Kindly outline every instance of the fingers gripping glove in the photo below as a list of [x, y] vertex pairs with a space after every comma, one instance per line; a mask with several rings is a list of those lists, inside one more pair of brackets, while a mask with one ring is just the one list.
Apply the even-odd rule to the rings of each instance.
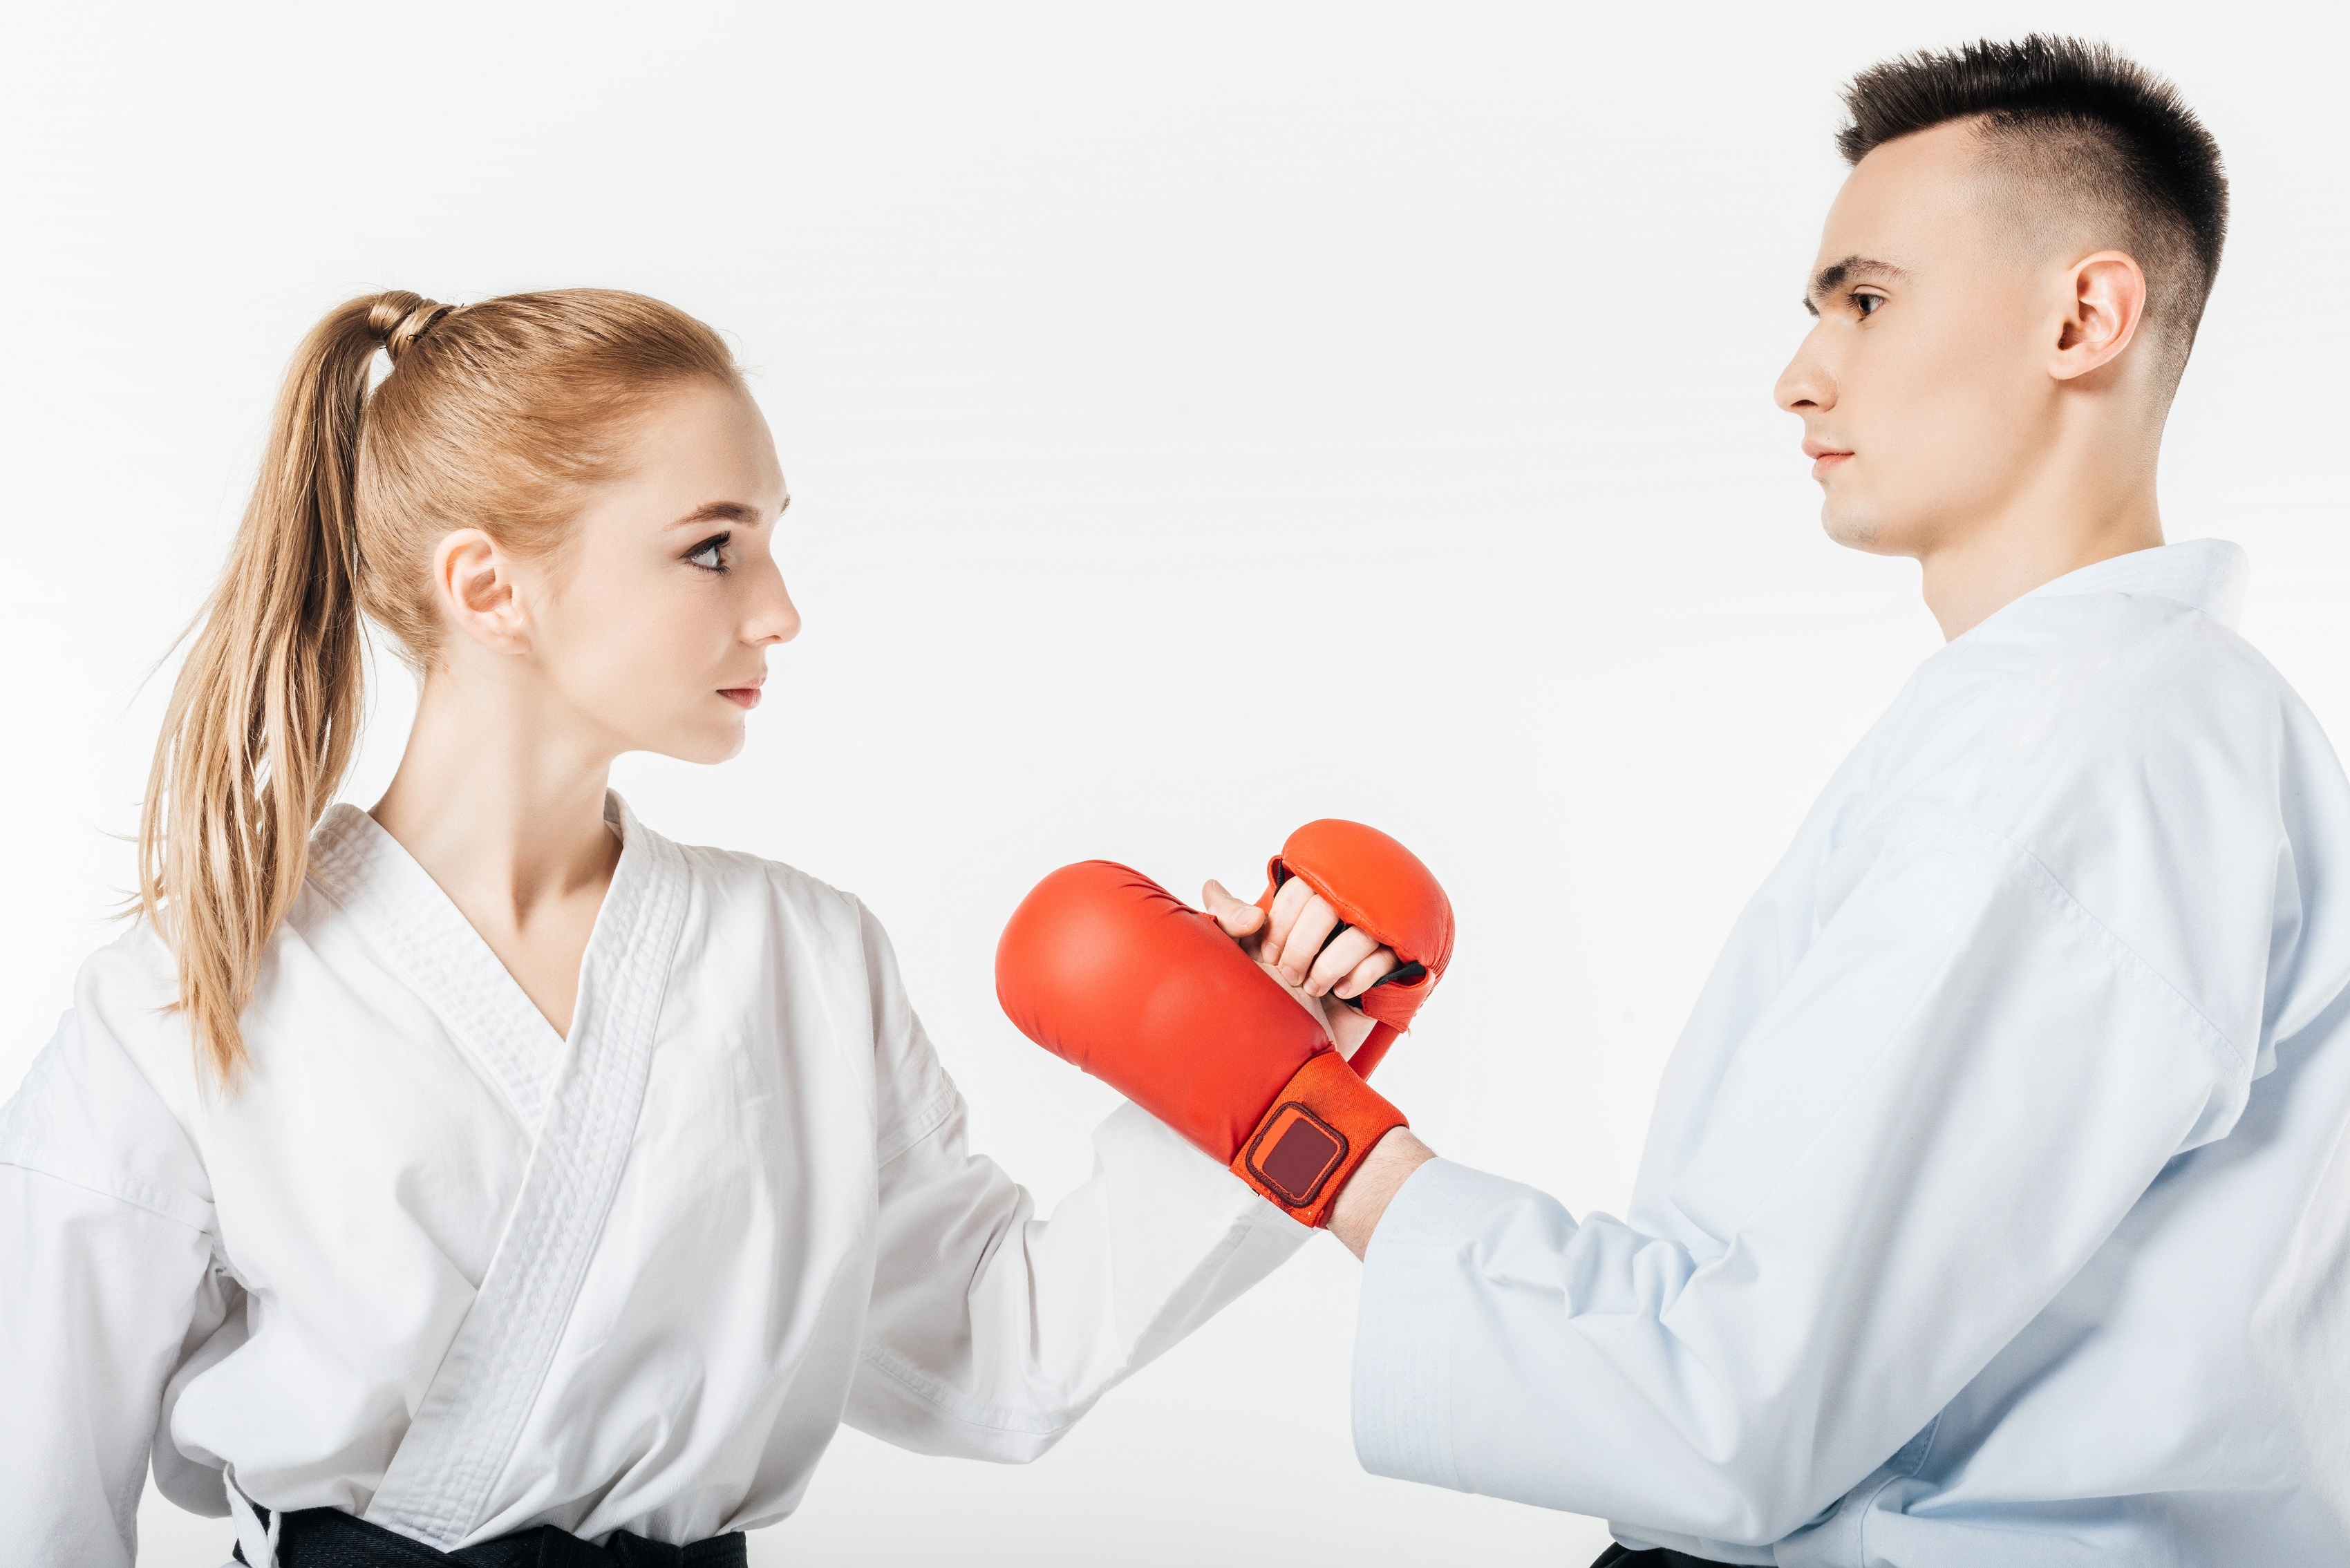
[[1340, 819], [1320, 819], [1296, 829], [1267, 866], [1268, 886], [1258, 905], [1269, 913], [1277, 889], [1293, 876], [1303, 878], [1335, 908], [1343, 925], [1359, 929], [1396, 954], [1399, 966], [1354, 1001], [1378, 1024], [1349, 1058], [1356, 1074], [1367, 1078], [1422, 1005], [1450, 963], [1455, 926], [1449, 898], [1428, 867], [1399, 841], [1370, 826]]
[[1107, 1084], [1231, 1168], [1257, 1191], [1306, 1225], [1322, 1227], [1347, 1178], [1388, 1130], [1407, 1124], [1402, 1114], [1366, 1085], [1332, 1046], [1322, 1023], [1242, 950], [1213, 920], [1127, 867], [1090, 860], [1052, 872], [1020, 904], [1003, 931], [995, 959], [999, 1001], [1013, 1022], [1032, 1040]]

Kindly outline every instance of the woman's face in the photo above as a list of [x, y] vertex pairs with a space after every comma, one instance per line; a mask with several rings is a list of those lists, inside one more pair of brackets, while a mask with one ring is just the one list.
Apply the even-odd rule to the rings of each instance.
[[558, 703], [592, 728], [612, 753], [642, 749], [695, 762], [721, 762], [741, 750], [748, 711], [759, 702], [768, 648], [795, 637], [801, 623], [773, 555], [774, 533], [789, 499], [770, 432], [759, 409], [745, 394], [716, 384], [692, 381], [663, 393], [637, 425], [624, 477], [598, 490], [553, 557], [522, 566], [518, 586], [529, 606], [531, 661]]

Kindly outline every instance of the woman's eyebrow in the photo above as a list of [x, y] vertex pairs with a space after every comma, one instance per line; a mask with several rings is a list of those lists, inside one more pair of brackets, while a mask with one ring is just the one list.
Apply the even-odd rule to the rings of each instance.
[[705, 504], [691, 513], [674, 521], [669, 527], [679, 528], [714, 522], [728, 522], [745, 526], [755, 526], [761, 520], [760, 511], [750, 504], [733, 501], [719, 501]]

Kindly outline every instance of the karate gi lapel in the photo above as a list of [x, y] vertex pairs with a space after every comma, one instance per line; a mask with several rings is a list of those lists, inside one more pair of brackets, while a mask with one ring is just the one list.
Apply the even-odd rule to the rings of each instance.
[[429, 874], [367, 814], [347, 804], [331, 809], [310, 847], [309, 882], [362, 930], [369, 954], [395, 974], [432, 1011], [452, 1039], [507, 1101], [526, 1136], [538, 1133], [566, 1044]]
[[363, 1517], [444, 1550], [463, 1541], [482, 1518], [545, 1376], [619, 1183], [641, 1106], [660, 1011], [684, 918], [687, 868], [677, 847], [641, 827], [614, 794], [605, 809], [623, 836], [623, 851], [585, 953], [571, 1033], [546, 1094], [543, 1119], [513, 1212], [467, 1316], [444, 1357]]

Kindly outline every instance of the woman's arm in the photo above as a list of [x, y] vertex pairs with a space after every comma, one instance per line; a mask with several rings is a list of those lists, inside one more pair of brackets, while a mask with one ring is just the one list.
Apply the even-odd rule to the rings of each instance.
[[6, 1415], [0, 1422], [0, 1516], [9, 1520], [0, 1563], [130, 1565], [135, 1557], [137, 1515], [165, 1383], [181, 1352], [188, 1324], [174, 1299], [193, 1304], [182, 1283], [202, 1277], [209, 1250], [202, 1235], [176, 1220], [19, 1165], [0, 1164], [0, 1388], [6, 1389]]
[[185, 1182], [195, 1159], [182, 1132], [114, 1042], [84, 1030], [72, 1013], [0, 1116], [0, 1565], [129, 1567], [136, 1553], [136, 1516], [167, 1380], [179, 1362], [211, 1263], [210, 1204]]
[[1237, 1178], [1133, 1106], [1122, 1106], [1096, 1130], [1094, 1174], [1042, 1220], [1030, 1195], [993, 1162], [969, 1150], [963, 1106], [904, 998], [885, 939], [868, 915], [868, 952], [873, 955], [881, 1137], [877, 1260], [864, 1355], [846, 1417], [862, 1429], [916, 1450], [1022, 1462], [1041, 1454], [1114, 1384], [1158, 1355], [1293, 1254], [1311, 1233], [1254, 1194]]
[[860, 1428], [915, 1450], [1023, 1462], [1043, 1453], [1111, 1386], [1159, 1355], [1295, 1252], [1310, 1233], [1138, 1108], [1124, 1106], [1096, 1130], [1094, 1175], [1042, 1220], [1032, 1197], [990, 1159], [968, 1153], [960, 1103], [945, 1124], [884, 1169], [879, 1255], [865, 1351], [847, 1418]]

